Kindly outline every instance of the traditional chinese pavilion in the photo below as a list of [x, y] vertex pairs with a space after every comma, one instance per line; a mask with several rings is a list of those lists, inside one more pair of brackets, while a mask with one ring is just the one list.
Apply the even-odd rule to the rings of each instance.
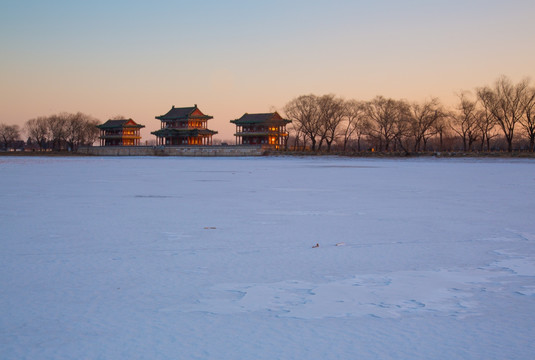
[[236, 144], [253, 144], [270, 145], [278, 149], [286, 146], [288, 135], [286, 129], [286, 125], [292, 121], [284, 119], [276, 112], [273, 113], [268, 113], [250, 114], [246, 113], [240, 118], [229, 122], [236, 124]]
[[174, 106], [164, 115], [158, 116], [155, 118], [161, 120], [161, 129], [152, 132], [157, 138], [158, 145], [212, 145], [212, 136], [218, 133], [207, 128], [207, 121], [213, 117], [202, 113], [195, 103], [194, 107], [175, 108]]
[[140, 134], [140, 129], [146, 126], [135, 123], [132, 119], [121, 119], [119, 120], [109, 120], [102, 124], [97, 126], [100, 130], [100, 146], [139, 146], [141, 137]]

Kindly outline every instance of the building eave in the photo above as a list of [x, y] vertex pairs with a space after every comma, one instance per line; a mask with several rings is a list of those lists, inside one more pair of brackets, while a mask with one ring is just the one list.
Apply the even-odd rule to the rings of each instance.
[[165, 129], [160, 129], [150, 133], [158, 137], [163, 137], [184, 136], [193, 136], [214, 135], [219, 132], [213, 130], [205, 129], [177, 129], [163, 128]]

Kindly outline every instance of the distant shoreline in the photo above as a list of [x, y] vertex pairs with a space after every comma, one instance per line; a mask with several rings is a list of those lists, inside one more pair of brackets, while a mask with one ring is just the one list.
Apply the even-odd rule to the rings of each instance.
[[[417, 153], [391, 152], [336, 152], [338, 151], [326, 152], [298, 151], [265, 151], [264, 156], [278, 157], [283, 156], [310, 157], [320, 157], [331, 156], [353, 158], [433, 158], [508, 158], [522, 158], [535, 159], [535, 153], [529, 152], [469, 152], [457, 151], [433, 152]], [[5, 152], [0, 152], [0, 157], [95, 157], [99, 157], [103, 155], [95, 155], [78, 152], [37, 151], [32, 152], [16, 151], [7, 151]], [[166, 157], [182, 157], [175, 155], [160, 155]], [[125, 155], [126, 157], [131, 156], [144, 156], [142, 155]]]
[[428, 158], [432, 157], [439, 158], [535, 158], [535, 153], [529, 152], [514, 152], [510, 153], [506, 152], [465, 152], [461, 151], [433, 152], [407, 153], [403, 152], [339, 152], [334, 151], [330, 152], [312, 152], [282, 151], [280, 152], [270, 152], [265, 155], [272, 156], [282, 156], [286, 155], [295, 156], [334, 156], [356, 158]]

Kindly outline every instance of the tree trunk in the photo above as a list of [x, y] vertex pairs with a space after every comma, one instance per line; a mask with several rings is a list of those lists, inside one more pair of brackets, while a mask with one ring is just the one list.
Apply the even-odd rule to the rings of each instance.
[[506, 138], [508, 147], [508, 152], [511, 153], [512, 151], [512, 139], [513, 141], [512, 137], [507, 136]]

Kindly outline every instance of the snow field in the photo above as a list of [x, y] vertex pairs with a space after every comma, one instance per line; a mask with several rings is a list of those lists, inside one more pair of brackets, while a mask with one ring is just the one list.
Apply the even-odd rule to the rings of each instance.
[[531, 359], [535, 349], [535, 221], [535, 162], [528, 160], [458, 160], [436, 159], [384, 160], [329, 158], [22, 158], [0, 157], [0, 355], [4, 359], [371, 359]]

